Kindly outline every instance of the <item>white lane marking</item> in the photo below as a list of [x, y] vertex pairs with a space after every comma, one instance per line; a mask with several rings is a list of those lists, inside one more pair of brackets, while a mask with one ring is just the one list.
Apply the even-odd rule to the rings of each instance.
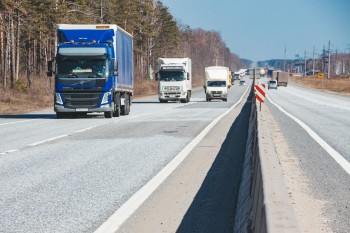
[[195, 137], [174, 159], [169, 163], [155, 176], [146, 184], [139, 190], [128, 200], [111, 216], [93, 233], [112, 233], [116, 232], [119, 228], [147, 199], [163, 182], [177, 167], [190, 153], [193, 149], [206, 135], [216, 124], [234, 108], [242, 101], [248, 90], [250, 90], [250, 84], [249, 86], [237, 103], [223, 113], [214, 120]]
[[69, 136], [67, 135], [62, 135], [55, 137], [51, 138], [38, 142], [27, 145], [29, 146], [35, 146], [48, 142], [52, 141], [65, 137]]
[[94, 126], [93, 126], [79, 130], [73, 132], [69, 134], [62, 135], [55, 137], [51, 138], [38, 142], [27, 145], [30, 146], [35, 146], [46, 143], [47, 142], [53, 141], [59, 139], [69, 136], [74, 134], [79, 133], [85, 132], [97, 127], [101, 125], [96, 125]]
[[294, 116], [289, 113], [281, 107], [272, 101], [268, 96], [269, 101], [274, 105], [282, 112], [291, 118], [301, 126], [324, 150], [326, 150], [333, 159], [350, 175], [350, 163], [341, 155], [334, 149], [328, 144], [318, 135], [310, 128], [303, 122], [301, 120]]
[[4, 155], [18, 151], [17, 149], [12, 149], [4, 152], [0, 152], [0, 155]]
[[[95, 125], [97, 126], [94, 126], [79, 130], [75, 131], [74, 132], [70, 134], [62, 135], [55, 137], [47, 139], [37, 142], [30, 144], [29, 144], [26, 146], [32, 147], [36, 146], [49, 142], [66, 137], [73, 134], [78, 133], [85, 132], [94, 128], [100, 125]], [[19, 151], [19, 149], [13, 149], [4, 152], [0, 152], [0, 155], [4, 155], [9, 153], [13, 153], [14, 152]]]
[[31, 119], [29, 120], [18, 121], [3, 123], [1, 123], [0, 126], [12, 124], [19, 123], [27, 122], [31, 121], [35, 121], [39, 119]]
[[84, 129], [78, 130], [73, 132], [73, 134], [76, 133], [80, 133], [88, 131], [98, 126], [97, 124], [96, 126], [92, 126]]
[[[88, 131], [101, 125], [97, 125], [75, 131], [70, 134], [58, 136], [53, 138], [51, 138], [38, 142], [26, 145], [32, 147], [36, 146], [49, 142], [65, 137], [72, 135], [76, 133], [80, 133]], [[118, 120], [114, 121], [115, 123], [118, 122], [137, 118], [145, 116], [159, 113], [179, 107], [179, 106], [175, 107], [170, 107], [157, 112], [151, 113], [144, 113], [139, 115], [133, 116], [128, 116], [127, 118], [123, 118], [123, 119], [118, 118]], [[0, 124], [0, 126], [2, 125], [6, 125], [11, 124], [25, 122], [39, 120], [37, 119], [30, 119], [32, 120], [28, 120], [12, 122]], [[9, 153], [13, 153], [14, 152], [19, 151], [19, 149], [13, 149], [4, 152], [0, 152], [0, 155], [4, 155]], [[239, 103], [247, 91], [248, 90], [248, 88], [239, 101]], [[186, 105], [197, 103], [195, 102], [189, 102], [191, 103], [187, 103]], [[184, 105], [180, 105], [183, 106], [185, 106]]]
[[[90, 127], [75, 131], [69, 134], [62, 135], [55, 137], [47, 139], [37, 142], [29, 144], [26, 146], [32, 147], [36, 146], [49, 142], [66, 137], [70, 135], [72, 135], [76, 133], [80, 133], [88, 131], [101, 125], [100, 123], [99, 125], [95, 125]], [[154, 113], [145, 113], [140, 115], [126, 118], [120, 119], [113, 122], [118, 122], [122, 120], [127, 120], [144, 116], [148, 115], [152, 115]], [[19, 151], [19, 149], [13, 149], [13, 150], [2, 152], [0, 152], [0, 155], [3, 155], [17, 151]], [[12, 122], [10, 123], [6, 123], [4, 124], [18, 123], [16, 122]], [[27, 120], [30, 121], [32, 120]], [[20, 121], [23, 122], [25, 121]], [[37, 120], [36, 118], [35, 120]]]
[[[325, 97], [317, 93], [312, 93], [303, 91], [299, 89], [291, 89], [293, 90], [288, 89], [284, 89], [284, 91], [288, 92], [288, 94], [293, 95], [311, 102], [321, 105], [328, 106], [333, 108], [337, 108], [343, 110], [350, 111], [350, 107], [349, 102], [332, 97]], [[309, 96], [305, 96], [306, 93]], [[327, 98], [328, 100], [325, 99]]]

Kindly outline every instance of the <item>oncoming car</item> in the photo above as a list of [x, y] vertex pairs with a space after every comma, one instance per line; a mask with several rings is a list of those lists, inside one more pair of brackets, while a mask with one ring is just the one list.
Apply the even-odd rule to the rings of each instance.
[[240, 80], [239, 85], [241, 86], [246, 85], [246, 82], [244, 80]]
[[277, 81], [275, 80], [270, 80], [268, 83], [268, 89], [276, 89], [277, 91]]

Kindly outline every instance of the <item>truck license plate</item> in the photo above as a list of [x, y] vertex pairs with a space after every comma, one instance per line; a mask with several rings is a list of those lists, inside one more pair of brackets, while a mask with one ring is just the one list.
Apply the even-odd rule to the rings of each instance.
[[77, 107], [76, 112], [87, 112], [88, 110], [88, 108], [78, 108]]

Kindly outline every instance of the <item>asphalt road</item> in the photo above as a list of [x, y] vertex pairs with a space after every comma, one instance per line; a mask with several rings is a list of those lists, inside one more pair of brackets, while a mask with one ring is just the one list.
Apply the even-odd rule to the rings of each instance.
[[[267, 91], [268, 98], [263, 106], [269, 109], [280, 128], [294, 157], [298, 161], [304, 175], [307, 183], [311, 191], [311, 195], [317, 200], [321, 200], [324, 204], [321, 215], [328, 219], [327, 224], [331, 232], [349, 232], [350, 226], [350, 176], [349, 172], [350, 150], [350, 98], [329, 93], [307, 89], [298, 86], [288, 85], [288, 87], [279, 87], [277, 91], [273, 89]], [[296, 122], [301, 122], [304, 127]]]
[[64, 119], [57, 119], [52, 109], [35, 113], [12, 116], [0, 116], [0, 232], [93, 232], [135, 193], [157, 174], [165, 166], [212, 121], [238, 101], [248, 87], [235, 85], [231, 89], [227, 102], [217, 101], [206, 102], [203, 89], [193, 94], [190, 104], [174, 103], [160, 104], [156, 97], [134, 99], [130, 115], [106, 120], [101, 114], [91, 114], [84, 118]]

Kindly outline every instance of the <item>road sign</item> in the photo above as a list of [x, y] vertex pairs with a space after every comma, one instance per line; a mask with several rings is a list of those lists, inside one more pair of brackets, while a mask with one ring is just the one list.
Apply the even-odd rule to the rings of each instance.
[[266, 90], [265, 92], [266, 85], [264, 84], [256, 84], [254, 89], [255, 91], [256, 98], [260, 103], [264, 102], [265, 96]]
[[324, 75], [322, 74], [324, 73], [318, 73], [317, 77], [321, 79], [322, 79]]

